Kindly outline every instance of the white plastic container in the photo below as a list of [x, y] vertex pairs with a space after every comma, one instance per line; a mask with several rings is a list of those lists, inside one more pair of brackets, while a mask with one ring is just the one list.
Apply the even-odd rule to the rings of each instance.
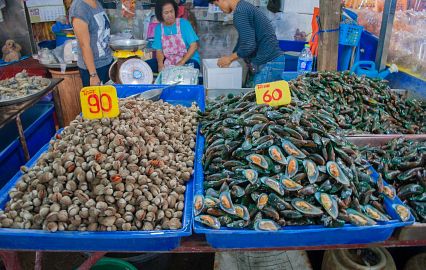
[[230, 67], [226, 68], [221, 68], [217, 66], [218, 59], [202, 59], [203, 67], [203, 75], [204, 87], [207, 89], [229, 89], [242, 88], [242, 68], [238, 61], [233, 62]]

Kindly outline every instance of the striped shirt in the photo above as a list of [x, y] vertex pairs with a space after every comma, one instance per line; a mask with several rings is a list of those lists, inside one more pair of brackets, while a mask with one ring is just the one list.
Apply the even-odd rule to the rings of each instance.
[[239, 34], [237, 45], [234, 50], [240, 58], [243, 58], [256, 65], [263, 65], [280, 56], [281, 52], [274, 30], [269, 20], [258, 8], [243, 0], [240, 0], [236, 7], [233, 17], [234, 26], [235, 26]]

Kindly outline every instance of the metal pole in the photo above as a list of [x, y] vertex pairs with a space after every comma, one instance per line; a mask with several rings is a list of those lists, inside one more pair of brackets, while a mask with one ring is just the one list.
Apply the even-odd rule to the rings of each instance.
[[78, 270], [89, 270], [92, 266], [96, 264], [96, 262], [102, 258], [107, 252], [92, 252], [90, 256], [83, 264], [79, 266]]
[[53, 92], [53, 100], [56, 114], [59, 126], [61, 128], [65, 126], [64, 124], [63, 111], [61, 105], [58, 86], [57, 88], [57, 86], [53, 89], [52, 94]]
[[36, 251], [35, 258], [35, 265], [34, 270], [42, 270], [42, 259], [43, 255], [42, 251]]
[[20, 115], [19, 113], [16, 117], [16, 123], [18, 131], [19, 137], [23, 150], [26, 161], [29, 161], [30, 159], [30, 157], [26, 141], [23, 129], [22, 124], [20, 117]]
[[382, 19], [380, 34], [378, 42], [378, 45], [376, 53], [376, 66], [379, 70], [379, 71], [384, 69], [386, 65], [391, 34], [392, 34], [392, 30], [395, 14], [397, 0], [385, 0], [385, 2]]

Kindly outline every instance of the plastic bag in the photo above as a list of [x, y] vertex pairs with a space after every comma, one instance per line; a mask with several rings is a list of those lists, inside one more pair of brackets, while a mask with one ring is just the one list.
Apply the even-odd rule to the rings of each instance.
[[[303, 40], [300, 35], [301, 32], [310, 33], [312, 32], [311, 22], [312, 20], [312, 15], [307, 14], [289, 13], [279, 13], [275, 14], [275, 16], [271, 18], [271, 22], [275, 30], [276, 35], [278, 40], [294, 40], [296, 35], [299, 40]], [[281, 26], [285, 25], [285, 27]]]
[[59, 60], [56, 62], [60, 63], [64, 63], [65, 62], [64, 57], [64, 50], [65, 44], [64, 43], [63, 45], [56, 47], [52, 52], [57, 60]]
[[372, 10], [366, 9], [362, 9], [364, 10], [359, 10], [357, 11], [358, 17], [358, 24], [364, 26], [365, 30], [378, 36], [380, 32], [381, 23], [382, 17], [382, 13], [376, 12]]
[[405, 68], [426, 78], [426, 11], [421, 12], [411, 11], [398, 11], [395, 16], [394, 27], [391, 37], [388, 58], [389, 63], [397, 64], [399, 66]]
[[183, 66], [171, 66], [164, 69], [156, 79], [155, 84], [167, 84], [165, 85], [177, 83], [184, 85], [198, 85], [198, 80], [199, 70], [190, 65]]
[[43, 48], [39, 50], [38, 55], [38, 59], [41, 64], [51, 64], [56, 63], [58, 62], [51, 50], [50, 50], [46, 48]]

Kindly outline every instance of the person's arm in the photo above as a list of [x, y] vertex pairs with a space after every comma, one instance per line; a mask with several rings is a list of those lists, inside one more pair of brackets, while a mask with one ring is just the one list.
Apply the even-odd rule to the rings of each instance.
[[250, 23], [251, 21], [247, 14], [241, 14], [241, 16], [234, 17], [234, 24], [236, 28], [239, 35], [238, 42], [238, 47], [235, 53], [241, 58], [247, 58], [253, 54], [256, 50], [257, 45], [256, 42], [255, 31], [255, 27]]
[[222, 57], [218, 60], [217, 65], [222, 68], [229, 67], [232, 63], [234, 61], [238, 60], [239, 57], [238, 57], [237, 53], [234, 53], [228, 56], [224, 56]]
[[234, 14], [234, 25], [239, 35], [237, 45], [234, 49], [234, 53], [230, 55], [221, 57], [217, 63], [219, 67], [230, 67], [231, 63], [239, 58], [247, 58], [253, 54], [256, 50], [257, 46], [255, 36], [255, 29], [250, 22], [250, 17], [246, 14]]
[[151, 48], [156, 50], [156, 55], [158, 66], [158, 72], [161, 72], [164, 68], [164, 61], [165, 57], [163, 52], [161, 36], [162, 32], [161, 28], [161, 24], [158, 24], [155, 29], [154, 36], [154, 40]]
[[178, 62], [177, 65], [178, 66], [184, 65], [188, 60], [190, 60], [195, 53], [198, 48], [198, 46], [197, 42], [193, 42], [190, 46], [187, 52], [181, 60], [181, 61]]
[[163, 50], [156, 50], [156, 55], [158, 66], [158, 71], [161, 72], [164, 68], [164, 55], [162, 51]]
[[88, 25], [86, 22], [81, 19], [77, 18], [73, 18], [72, 21], [73, 28], [81, 49], [83, 59], [87, 69], [90, 75], [90, 85], [100, 85], [100, 80], [96, 72], [96, 68], [94, 63], [94, 59], [93, 52], [90, 46], [90, 37]]
[[199, 39], [191, 25], [188, 21], [184, 19], [180, 19], [182, 36], [185, 43], [185, 44], [189, 44], [189, 48], [188, 46], [187, 52], [183, 57], [177, 64], [179, 66], [183, 65], [193, 57], [196, 52], [198, 48], [198, 43]]

